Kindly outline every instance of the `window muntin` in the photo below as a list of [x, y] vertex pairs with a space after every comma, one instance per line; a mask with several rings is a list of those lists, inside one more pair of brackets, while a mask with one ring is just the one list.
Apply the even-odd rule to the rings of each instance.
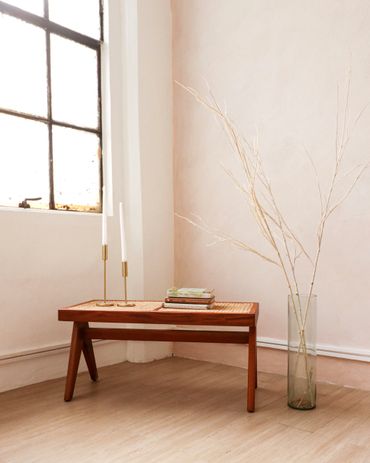
[[[102, 164], [101, 155], [102, 136], [101, 129], [101, 108], [100, 47], [101, 41], [81, 33], [82, 29], [75, 31], [48, 19], [53, 0], [42, 0], [43, 10], [37, 9], [37, 1], [12, 0], [6, 2], [0, 1], [0, 56], [5, 72], [0, 77], [0, 139], [0, 204], [15, 207], [27, 197], [43, 197], [40, 201], [30, 203], [30, 207], [68, 210], [101, 211]], [[102, 6], [99, 0], [84, 0], [62, 1], [65, 9], [68, 3], [72, 17], [75, 9], [81, 13], [81, 7], [95, 12], [95, 30], [99, 25], [97, 37], [102, 37], [100, 26], [102, 18]], [[2, 136], [7, 129], [7, 137]]]

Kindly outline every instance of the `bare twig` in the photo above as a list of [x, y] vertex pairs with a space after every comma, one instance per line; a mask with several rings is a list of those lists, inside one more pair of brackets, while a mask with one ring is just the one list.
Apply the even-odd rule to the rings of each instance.
[[319, 196], [321, 212], [321, 217], [323, 214], [323, 208], [324, 200], [321, 185], [320, 180], [316, 166], [306, 146], [304, 146], [304, 150], [307, 157], [308, 158], [314, 172], [316, 179], [317, 187]]
[[279, 266], [279, 263], [275, 260], [263, 254], [263, 253], [241, 241], [233, 238], [227, 235], [212, 228], [205, 224], [204, 220], [197, 217], [197, 221], [190, 219], [187, 217], [177, 213], [175, 215], [188, 223], [205, 232], [211, 235], [216, 238], [216, 242], [228, 242], [239, 248], [252, 253], [260, 257], [268, 262], [273, 264]]

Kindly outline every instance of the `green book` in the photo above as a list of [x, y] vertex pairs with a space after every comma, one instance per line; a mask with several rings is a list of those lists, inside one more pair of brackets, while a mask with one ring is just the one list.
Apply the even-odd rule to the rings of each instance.
[[204, 298], [211, 298], [213, 295], [213, 290], [210, 290], [206, 288], [178, 288], [174, 287], [167, 290], [167, 297], [181, 297]]

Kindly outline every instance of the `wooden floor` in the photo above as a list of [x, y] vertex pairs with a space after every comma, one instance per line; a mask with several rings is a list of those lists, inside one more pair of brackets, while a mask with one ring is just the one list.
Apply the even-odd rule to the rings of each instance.
[[203, 362], [174, 358], [146, 364], [125, 363], [100, 369], [100, 382], [95, 384], [90, 382], [86, 373], [79, 375], [74, 399], [70, 404], [63, 401], [64, 380], [55, 380], [0, 394], [0, 463], [7, 463], [87, 463], [158, 462], [163, 463], [240, 462], [361, 463], [370, 461], [370, 392], [348, 389], [330, 385], [319, 385], [318, 409], [301, 413], [286, 407], [286, 378], [276, 375], [260, 373], [255, 414], [246, 413], [246, 370]]

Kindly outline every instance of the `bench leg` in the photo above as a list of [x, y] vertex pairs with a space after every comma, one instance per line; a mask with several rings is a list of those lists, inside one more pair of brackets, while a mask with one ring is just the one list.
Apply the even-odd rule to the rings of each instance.
[[255, 388], [259, 387], [258, 386], [257, 375], [257, 346], [255, 349]]
[[[93, 345], [91, 339], [83, 339], [82, 349], [86, 363], [87, 365], [91, 380], [93, 381], [97, 381], [98, 379], [98, 373], [94, 354]], [[87, 326], [85, 327], [88, 327], [88, 323]]]
[[247, 398], [247, 408], [248, 412], [255, 412], [255, 391], [257, 378], [256, 371], [256, 327], [249, 327], [249, 335], [248, 358], [248, 375]]
[[71, 341], [69, 360], [66, 380], [65, 389], [64, 400], [69, 401], [72, 399], [77, 375], [83, 342], [81, 330], [81, 324], [77, 322], [74, 322], [73, 327]]

